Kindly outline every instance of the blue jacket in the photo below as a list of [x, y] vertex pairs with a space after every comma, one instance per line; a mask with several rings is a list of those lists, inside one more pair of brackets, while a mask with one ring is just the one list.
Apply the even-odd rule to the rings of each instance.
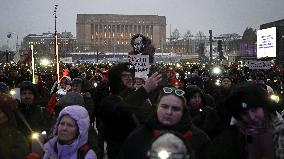
[[[78, 151], [82, 145], [86, 144], [88, 140], [88, 132], [90, 124], [90, 121], [89, 116], [87, 111], [84, 107], [76, 105], [71, 105], [73, 106], [68, 106], [63, 109], [60, 113], [57, 119], [53, 132], [53, 136], [44, 146], [45, 155], [44, 155], [43, 159], [77, 159], [77, 155]], [[61, 119], [64, 115], [68, 115], [75, 120], [79, 128], [79, 136], [75, 139], [73, 143], [69, 145], [60, 145], [57, 141], [57, 131], [59, 123]], [[86, 155], [84, 159], [96, 159], [96, 155], [94, 151], [93, 150], [89, 150]]]

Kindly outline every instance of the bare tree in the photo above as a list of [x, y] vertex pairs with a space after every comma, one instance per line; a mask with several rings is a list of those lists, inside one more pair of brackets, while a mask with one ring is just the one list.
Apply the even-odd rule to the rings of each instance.
[[185, 34], [183, 36], [183, 41], [186, 51], [186, 53], [190, 54], [189, 53], [189, 52], [193, 52], [193, 46], [189, 45], [193, 42], [192, 41], [191, 39], [193, 36], [190, 30], [187, 30]]
[[207, 42], [206, 41], [206, 37], [204, 33], [200, 31], [196, 34], [196, 39], [198, 44], [203, 43]]
[[172, 41], [176, 41], [180, 39], [181, 35], [178, 29], [175, 29], [172, 33], [170, 38]]

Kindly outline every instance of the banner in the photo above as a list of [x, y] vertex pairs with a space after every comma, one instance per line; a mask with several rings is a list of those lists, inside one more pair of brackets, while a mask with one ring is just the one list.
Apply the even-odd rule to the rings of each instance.
[[150, 69], [149, 62], [149, 55], [129, 55], [128, 57], [128, 61], [132, 64], [134, 65], [135, 69], [135, 77], [141, 78], [145, 79], [148, 78], [149, 70]]
[[65, 58], [60, 58], [60, 61], [63, 63], [74, 63], [72, 61], [72, 57], [63, 57]]
[[249, 69], [270, 69], [271, 68], [271, 64], [273, 64], [269, 61], [248, 61], [248, 65]]

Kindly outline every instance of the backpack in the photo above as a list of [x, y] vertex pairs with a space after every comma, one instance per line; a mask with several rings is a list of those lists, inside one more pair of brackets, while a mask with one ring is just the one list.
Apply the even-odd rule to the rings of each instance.
[[77, 158], [78, 159], [84, 159], [86, 155], [91, 148], [86, 144], [85, 144], [81, 146], [78, 151]]

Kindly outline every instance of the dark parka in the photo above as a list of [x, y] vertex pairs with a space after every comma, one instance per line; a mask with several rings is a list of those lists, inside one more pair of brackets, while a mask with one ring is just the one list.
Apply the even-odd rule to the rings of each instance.
[[[20, 89], [23, 90], [28, 89], [32, 91], [35, 97], [33, 104], [24, 104], [19, 102], [17, 109], [15, 111], [16, 115], [16, 119], [18, 126], [19, 130], [24, 133], [27, 138], [30, 139], [32, 133], [31, 130], [35, 132], [49, 131], [50, 130], [55, 119], [49, 116], [46, 108], [41, 106], [37, 104], [38, 94], [36, 87], [30, 82], [28, 81], [24, 81], [24, 82], [20, 84]], [[27, 122], [29, 126], [25, 123], [25, 121]]]
[[196, 126], [202, 130], [212, 139], [218, 135], [220, 133], [221, 129], [220, 125], [220, 120], [219, 116], [214, 108], [207, 106], [205, 95], [199, 87], [195, 86], [191, 86], [187, 88], [185, 96], [187, 100], [188, 101], [192, 98], [195, 93], [200, 93], [201, 95], [202, 101], [203, 103], [199, 109], [192, 109], [188, 102], [189, 116], [189, 117]]
[[134, 130], [129, 136], [125, 142], [122, 149], [120, 154], [119, 159], [143, 159], [147, 158], [147, 151], [150, 149], [152, 141], [155, 137], [153, 132], [157, 131], [169, 130], [178, 132], [182, 134], [189, 132], [193, 134], [187, 139], [194, 153], [198, 159], [207, 159], [209, 150], [211, 143], [211, 141], [207, 135], [201, 130], [192, 124], [190, 120], [187, 118], [188, 114], [186, 112], [179, 123], [173, 126], [165, 126], [160, 123], [155, 115], [152, 116], [154, 117], [142, 126]]
[[148, 117], [149, 113], [151, 110], [151, 106], [148, 101], [149, 95], [143, 87], [141, 87], [137, 90], [131, 88], [127, 88], [122, 84], [121, 77], [121, 73], [124, 71], [132, 73], [134, 76], [134, 68], [132, 64], [126, 63], [121, 63], [112, 67], [109, 72], [109, 82], [110, 90], [112, 95], [104, 98], [101, 103], [99, 107], [99, 113], [97, 123], [99, 131], [99, 143], [102, 143], [102, 137], [107, 143], [107, 148], [108, 158], [111, 159], [116, 158], [118, 154], [123, 143], [129, 134], [133, 130]]
[[28, 142], [23, 133], [20, 132], [17, 128], [17, 127], [13, 110], [13, 107], [16, 106], [16, 102], [12, 98], [5, 94], [0, 93], [0, 100], [1, 98], [0, 105], [0, 112], [4, 113], [8, 119], [7, 121], [0, 124], [0, 158], [3, 159], [22, 159], [26, 157], [26, 156], [29, 152], [29, 146]]

